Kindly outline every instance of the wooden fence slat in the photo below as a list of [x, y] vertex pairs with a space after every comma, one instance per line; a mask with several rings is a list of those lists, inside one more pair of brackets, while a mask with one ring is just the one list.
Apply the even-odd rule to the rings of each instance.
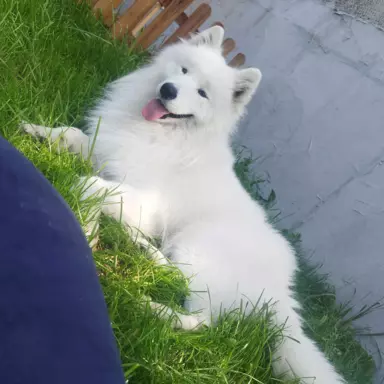
[[180, 26], [188, 20], [188, 17], [186, 13], [184, 12], [182, 12], [175, 20], [178, 25]]
[[172, 0], [159, 0], [159, 1], [161, 5], [161, 6], [165, 8], [171, 4]]
[[145, 49], [147, 49], [169, 26], [194, 0], [172, 0], [169, 6], [163, 11], [160, 14], [153, 22], [148, 25], [145, 29], [139, 36], [137, 42], [138, 45]]
[[136, 0], [126, 11], [125, 13], [118, 18], [115, 24], [114, 29], [115, 37], [119, 38], [126, 34], [131, 34], [132, 32], [138, 24], [141, 24], [141, 21], [146, 18], [146, 17], [156, 4], [159, 1], [155, 0]]
[[132, 35], [135, 37], [137, 37], [140, 32], [149, 21], [158, 15], [162, 8], [161, 4], [158, 1], [155, 5], [144, 17], [135, 27], [132, 31]]
[[113, 24], [113, 10], [119, 6], [122, 1], [123, 0], [98, 0], [94, 6], [93, 9], [98, 17], [101, 13], [103, 16], [103, 20], [105, 25], [110, 26]]
[[[176, 21], [179, 26], [180, 26], [188, 20], [188, 16], [184, 12], [178, 16], [175, 21]], [[212, 26], [218, 25], [224, 28], [224, 25], [220, 22], [215, 22]]]
[[241, 53], [239, 53], [229, 62], [229, 66], [234, 67], [239, 67], [243, 65], [244, 65], [245, 61], [245, 55]]
[[223, 28], [224, 30], [224, 24], [221, 22], [216, 22], [211, 25], [213, 26], [219, 26]]
[[[190, 32], [198, 32], [198, 28], [210, 17], [212, 11], [210, 6], [206, 3], [200, 4], [196, 10], [188, 17], [184, 11], [195, 0], [134, 0], [132, 4], [123, 14], [119, 16], [115, 23], [114, 32], [116, 38], [120, 38], [126, 34], [136, 37], [142, 28], [144, 28], [143, 32], [138, 36], [137, 44], [146, 49], [157, 40], [174, 21], [180, 26], [177, 29], [166, 41], [163, 45], [167, 45], [175, 42], [180, 38], [187, 37]], [[93, 7], [94, 13], [98, 16], [102, 13], [104, 22], [107, 26], [111, 26], [114, 22], [114, 11], [124, 0], [76, 0], [79, 1], [86, 1]], [[222, 47], [223, 56], [227, 56], [236, 46], [235, 40], [228, 38], [224, 40]], [[229, 65], [233, 67], [239, 67], [244, 65], [246, 59], [244, 53], [239, 53], [230, 60]], [[224, 27], [223, 23], [216, 22], [212, 24]]]
[[231, 38], [226, 38], [228, 39], [225, 39], [222, 45], [222, 53], [224, 57], [228, 55], [229, 53], [235, 49], [236, 45], [235, 41]]
[[165, 45], [171, 44], [177, 42], [181, 38], [187, 37], [191, 32], [195, 32], [210, 16], [212, 11], [210, 6], [204, 2], [196, 9], [178, 29], [168, 38], [164, 44]]

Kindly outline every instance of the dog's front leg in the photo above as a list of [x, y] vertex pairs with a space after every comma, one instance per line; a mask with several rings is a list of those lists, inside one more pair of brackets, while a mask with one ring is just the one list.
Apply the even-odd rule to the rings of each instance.
[[78, 128], [68, 127], [62, 127], [52, 128], [23, 122], [20, 126], [21, 129], [32, 136], [48, 140], [52, 144], [57, 142], [58, 150], [65, 149], [71, 152], [82, 155], [84, 158], [88, 158], [90, 147], [90, 138]]
[[82, 178], [80, 184], [83, 190], [82, 195], [84, 199], [91, 196], [102, 198], [98, 213], [95, 210], [92, 214], [92, 221], [97, 223], [101, 212], [124, 224], [135, 242], [146, 249], [149, 255], [160, 264], [168, 264], [167, 260], [160, 251], [147, 240], [145, 236], [154, 237], [162, 230], [159, 227], [159, 200], [158, 196], [155, 192], [138, 190], [126, 184], [119, 184], [115, 182], [105, 180], [99, 177], [93, 177], [89, 178]]
[[[138, 244], [147, 250], [151, 258], [155, 260], [158, 264], [169, 264], [168, 259], [154, 246], [143, 235], [154, 236], [159, 229], [155, 227], [158, 221], [159, 211], [159, 203], [157, 193], [145, 191], [140, 191], [126, 184], [119, 184], [96, 177], [92, 177], [88, 179], [84, 178], [81, 181], [83, 189], [83, 199], [91, 196], [102, 197], [102, 202], [100, 207], [98, 213], [93, 215], [93, 220], [98, 220], [101, 211], [126, 225], [133, 239]], [[187, 330], [197, 330], [202, 326], [207, 324], [207, 317], [199, 314], [186, 314], [180, 313], [163, 304], [156, 303], [147, 298], [146, 302], [150, 304], [151, 310], [164, 320], [170, 319], [172, 327]]]
[[153, 312], [157, 314], [161, 319], [166, 320], [172, 319], [171, 325], [174, 329], [193, 330], [197, 330], [206, 325], [205, 319], [198, 314], [184, 314], [176, 311], [165, 305], [149, 301], [150, 306]]

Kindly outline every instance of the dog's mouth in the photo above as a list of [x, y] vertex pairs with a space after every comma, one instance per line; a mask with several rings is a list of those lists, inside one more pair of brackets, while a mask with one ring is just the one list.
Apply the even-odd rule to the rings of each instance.
[[175, 114], [171, 112], [164, 106], [163, 102], [159, 99], [152, 99], [143, 107], [142, 114], [145, 119], [149, 121], [152, 121], [160, 119], [166, 119], [170, 118], [179, 119], [184, 119], [193, 117], [193, 114]]

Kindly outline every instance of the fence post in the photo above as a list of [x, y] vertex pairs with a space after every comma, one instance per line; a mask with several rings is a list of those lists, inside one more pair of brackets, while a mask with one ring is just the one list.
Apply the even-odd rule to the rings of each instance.
[[181, 24], [177, 30], [167, 39], [164, 45], [175, 43], [180, 38], [187, 37], [191, 33], [196, 31], [210, 16], [212, 11], [210, 5], [203, 3], [188, 17], [185, 22]]
[[118, 7], [122, 1], [123, 0], [98, 0], [94, 6], [93, 9], [97, 16], [98, 16], [102, 15], [104, 24], [110, 27], [113, 23], [113, 19], [114, 15], [113, 13], [114, 9]]
[[149, 24], [139, 36], [137, 42], [142, 48], [147, 49], [169, 26], [194, 0], [172, 0], [168, 6], [159, 14], [153, 22]]

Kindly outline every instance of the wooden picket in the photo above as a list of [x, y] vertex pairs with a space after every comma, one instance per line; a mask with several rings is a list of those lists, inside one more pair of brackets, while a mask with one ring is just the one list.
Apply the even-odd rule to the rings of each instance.
[[137, 43], [145, 49], [155, 42], [166, 30], [178, 16], [180, 16], [187, 7], [192, 4], [193, 0], [173, 0], [157, 17], [154, 21], [147, 26], [138, 37]]
[[228, 39], [225, 39], [222, 45], [222, 51], [224, 56], [227, 56], [230, 52], [234, 50], [236, 46], [236, 44], [234, 40], [230, 38], [226, 38]]
[[98, 15], [102, 14], [103, 18], [103, 22], [108, 26], [112, 25], [114, 21], [114, 17], [113, 13], [114, 9], [118, 7], [122, 1], [123, 0], [98, 0], [95, 4], [93, 8], [96, 14]]
[[211, 7], [207, 4], [203, 3], [188, 17], [186, 18], [185, 22], [181, 23], [178, 29], [165, 41], [164, 45], [175, 43], [180, 38], [186, 38], [192, 31], [196, 31], [211, 15]]
[[[123, 0], [84, 0], [89, 2], [98, 17], [102, 16], [103, 21], [113, 32], [116, 38], [121, 39], [125, 36], [136, 38], [136, 44], [146, 49], [156, 42], [165, 31], [169, 28], [172, 23], [176, 23], [178, 27], [168, 38], [162, 45], [167, 45], [175, 42], [180, 38], [187, 38], [192, 32], [198, 32], [198, 28], [210, 17], [212, 11], [209, 5], [204, 3], [197, 7], [195, 11], [188, 16], [184, 11], [192, 4], [194, 0], [135, 0], [132, 5], [121, 14], [116, 17], [115, 12], [123, 2]], [[222, 49], [224, 57], [228, 55], [235, 49], [236, 45], [235, 41], [228, 37], [223, 43]], [[245, 55], [241, 53], [237, 53], [229, 62], [229, 66], [238, 67], [244, 65], [245, 61]], [[213, 24], [225, 27], [219, 22]]]
[[[140, 25], [146, 20], [149, 19], [154, 11], [154, 7], [158, 12], [161, 8], [157, 0], [144, 0], [140, 1], [135, 1], [129, 9], [115, 21], [114, 32], [116, 37], [120, 38], [126, 34], [131, 35], [138, 25], [140, 29]], [[159, 5], [156, 7], [154, 6]]]
[[244, 65], [245, 64], [245, 60], [246, 58], [244, 54], [243, 53], [239, 53], [229, 62], [229, 66], [235, 67], [239, 67]]

